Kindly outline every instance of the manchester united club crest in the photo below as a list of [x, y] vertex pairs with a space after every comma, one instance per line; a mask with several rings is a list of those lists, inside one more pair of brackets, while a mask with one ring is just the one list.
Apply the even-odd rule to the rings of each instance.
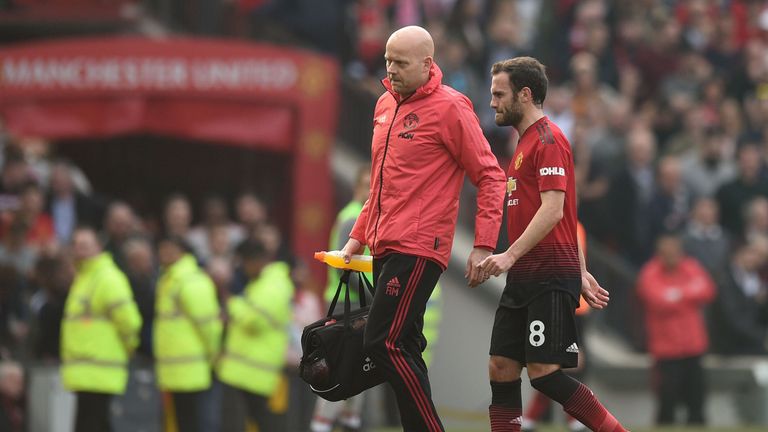
[[519, 153], [515, 160], [515, 166], [514, 164], [515, 170], [518, 170], [520, 167], [522, 163], [523, 159], [523, 153]]
[[405, 129], [408, 130], [414, 129], [418, 124], [419, 120], [418, 116], [414, 113], [410, 113], [404, 118], [404, 122], [403, 124]]

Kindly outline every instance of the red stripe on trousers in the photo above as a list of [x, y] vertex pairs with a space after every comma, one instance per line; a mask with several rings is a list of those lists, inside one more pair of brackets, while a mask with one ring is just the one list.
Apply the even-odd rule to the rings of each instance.
[[409, 382], [409, 387], [414, 399], [419, 405], [420, 411], [430, 429], [433, 427], [438, 431], [440, 430], [439, 423], [435, 418], [430, 408], [430, 404], [418, 380], [413, 371], [408, 365], [402, 354], [402, 350], [395, 348], [393, 343], [400, 335], [407, 311], [410, 305], [418, 284], [422, 276], [426, 261], [420, 258], [421, 265], [418, 270], [417, 276], [413, 279], [413, 284], [409, 284], [404, 295], [405, 305], [404, 313], [401, 316], [397, 330], [393, 333], [394, 337], [389, 344], [393, 350], [389, 353], [394, 355], [393, 362], [397, 361], [400, 367], [400, 372], [406, 382]]
[[394, 341], [398, 338], [402, 330], [410, 302], [415, 292], [415, 288], [421, 278], [426, 261], [418, 257], [415, 266], [400, 302], [388, 337], [386, 343], [387, 349], [393, 364], [406, 385], [412, 397], [428, 427], [432, 428], [436, 425], [434, 421], [429, 415], [430, 411], [428, 402], [425, 395], [419, 392], [418, 381], [413, 374], [399, 349], [395, 347]]
[[415, 376], [402, 355], [399, 348], [396, 348], [394, 342], [399, 336], [402, 330], [410, 303], [416, 290], [415, 289], [422, 275], [426, 262], [424, 258], [418, 258], [415, 266], [400, 302], [390, 330], [389, 336], [386, 341], [386, 345], [390, 358], [398, 373], [401, 377], [406, 385], [420, 412], [430, 430], [440, 431], [439, 424], [434, 418], [431, 413], [430, 406], [425, 394], [421, 388], [418, 380]]

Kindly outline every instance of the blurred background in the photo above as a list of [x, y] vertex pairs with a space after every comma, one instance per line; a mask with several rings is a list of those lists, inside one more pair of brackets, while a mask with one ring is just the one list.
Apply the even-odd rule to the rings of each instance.
[[[673, 386], [660, 368], [668, 359], [701, 358], [705, 422], [732, 430], [747, 425], [768, 428], [768, 0], [0, 0], [0, 431], [71, 431], [74, 401], [59, 379], [61, 321], [68, 292], [77, 270], [72, 264], [70, 241], [76, 225], [96, 227], [105, 248], [128, 278], [144, 322], [126, 393], [112, 401], [111, 415], [115, 431], [175, 430], [163, 421], [167, 399], [156, 389], [151, 343], [156, 285], [160, 272], [154, 242], [163, 233], [185, 238], [201, 266], [212, 275], [222, 307], [245, 286], [235, 247], [248, 238], [266, 245], [273, 260], [289, 262], [295, 290], [291, 348], [285, 362], [284, 384], [270, 408], [290, 419], [289, 432], [308, 432], [315, 399], [297, 379], [297, 333], [324, 313], [325, 266], [310, 261], [312, 252], [329, 248], [329, 234], [338, 211], [352, 199], [356, 170], [369, 159], [373, 107], [382, 90], [384, 42], [393, 30], [412, 23], [426, 27], [433, 36], [444, 82], [470, 97], [493, 150], [505, 170], [518, 137], [512, 128], [496, 128], [489, 106], [490, 66], [497, 60], [531, 54], [547, 65], [550, 85], [544, 111], [568, 135], [575, 156], [580, 220], [587, 231], [589, 268], [611, 293], [610, 307], [584, 316], [585, 380], [623, 423], [645, 429], [657, 423], [656, 397]], [[441, 319], [434, 344], [431, 373], [434, 398], [449, 430], [487, 430], [486, 410], [490, 400], [486, 369], [491, 324], [503, 282], [495, 279], [476, 290], [468, 290], [462, 271], [472, 244], [475, 190], [465, 185], [452, 262], [442, 279]], [[200, 417], [205, 431], [243, 430], [244, 407], [215, 382]], [[388, 392], [376, 388], [366, 400], [362, 421], [366, 431], [398, 424]], [[711, 295], [687, 301], [684, 284], [693, 279], [712, 285]], [[541, 419], [565, 426], [562, 413], [552, 408]], [[680, 390], [679, 405], [695, 397]], [[509, 243], [502, 231], [498, 248]]]

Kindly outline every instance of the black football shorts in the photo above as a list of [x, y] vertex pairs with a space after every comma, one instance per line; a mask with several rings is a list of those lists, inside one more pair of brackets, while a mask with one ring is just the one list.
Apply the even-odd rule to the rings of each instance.
[[575, 368], [578, 364], [578, 333], [575, 315], [576, 302], [569, 293], [557, 289], [542, 294], [532, 300], [526, 307], [512, 308], [501, 306], [497, 309], [491, 339], [490, 355], [507, 357], [524, 364], [529, 363], [558, 364], [565, 368]]

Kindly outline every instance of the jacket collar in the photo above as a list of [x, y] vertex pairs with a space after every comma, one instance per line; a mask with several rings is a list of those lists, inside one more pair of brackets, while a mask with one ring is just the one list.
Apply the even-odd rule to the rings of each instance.
[[82, 261], [77, 267], [78, 270], [82, 272], [88, 272], [100, 267], [107, 262], [111, 261], [111, 254], [106, 252], [102, 252], [92, 257]]
[[187, 272], [196, 270], [198, 266], [195, 258], [190, 254], [185, 254], [177, 261], [169, 266], [166, 270], [166, 274], [171, 275], [175, 275]]
[[421, 86], [409, 97], [404, 99], [392, 89], [391, 83], [389, 79], [385, 78], [381, 81], [386, 90], [393, 96], [398, 104], [408, 101], [414, 101], [420, 99], [429, 95], [439, 88], [442, 83], [443, 74], [438, 65], [434, 62], [433, 62], [429, 72], [429, 77], [427, 82]]
[[261, 271], [258, 276], [249, 280], [249, 284], [257, 283], [263, 281], [278, 277], [286, 277], [290, 278], [290, 266], [286, 262], [280, 261], [273, 261], [263, 267]]

